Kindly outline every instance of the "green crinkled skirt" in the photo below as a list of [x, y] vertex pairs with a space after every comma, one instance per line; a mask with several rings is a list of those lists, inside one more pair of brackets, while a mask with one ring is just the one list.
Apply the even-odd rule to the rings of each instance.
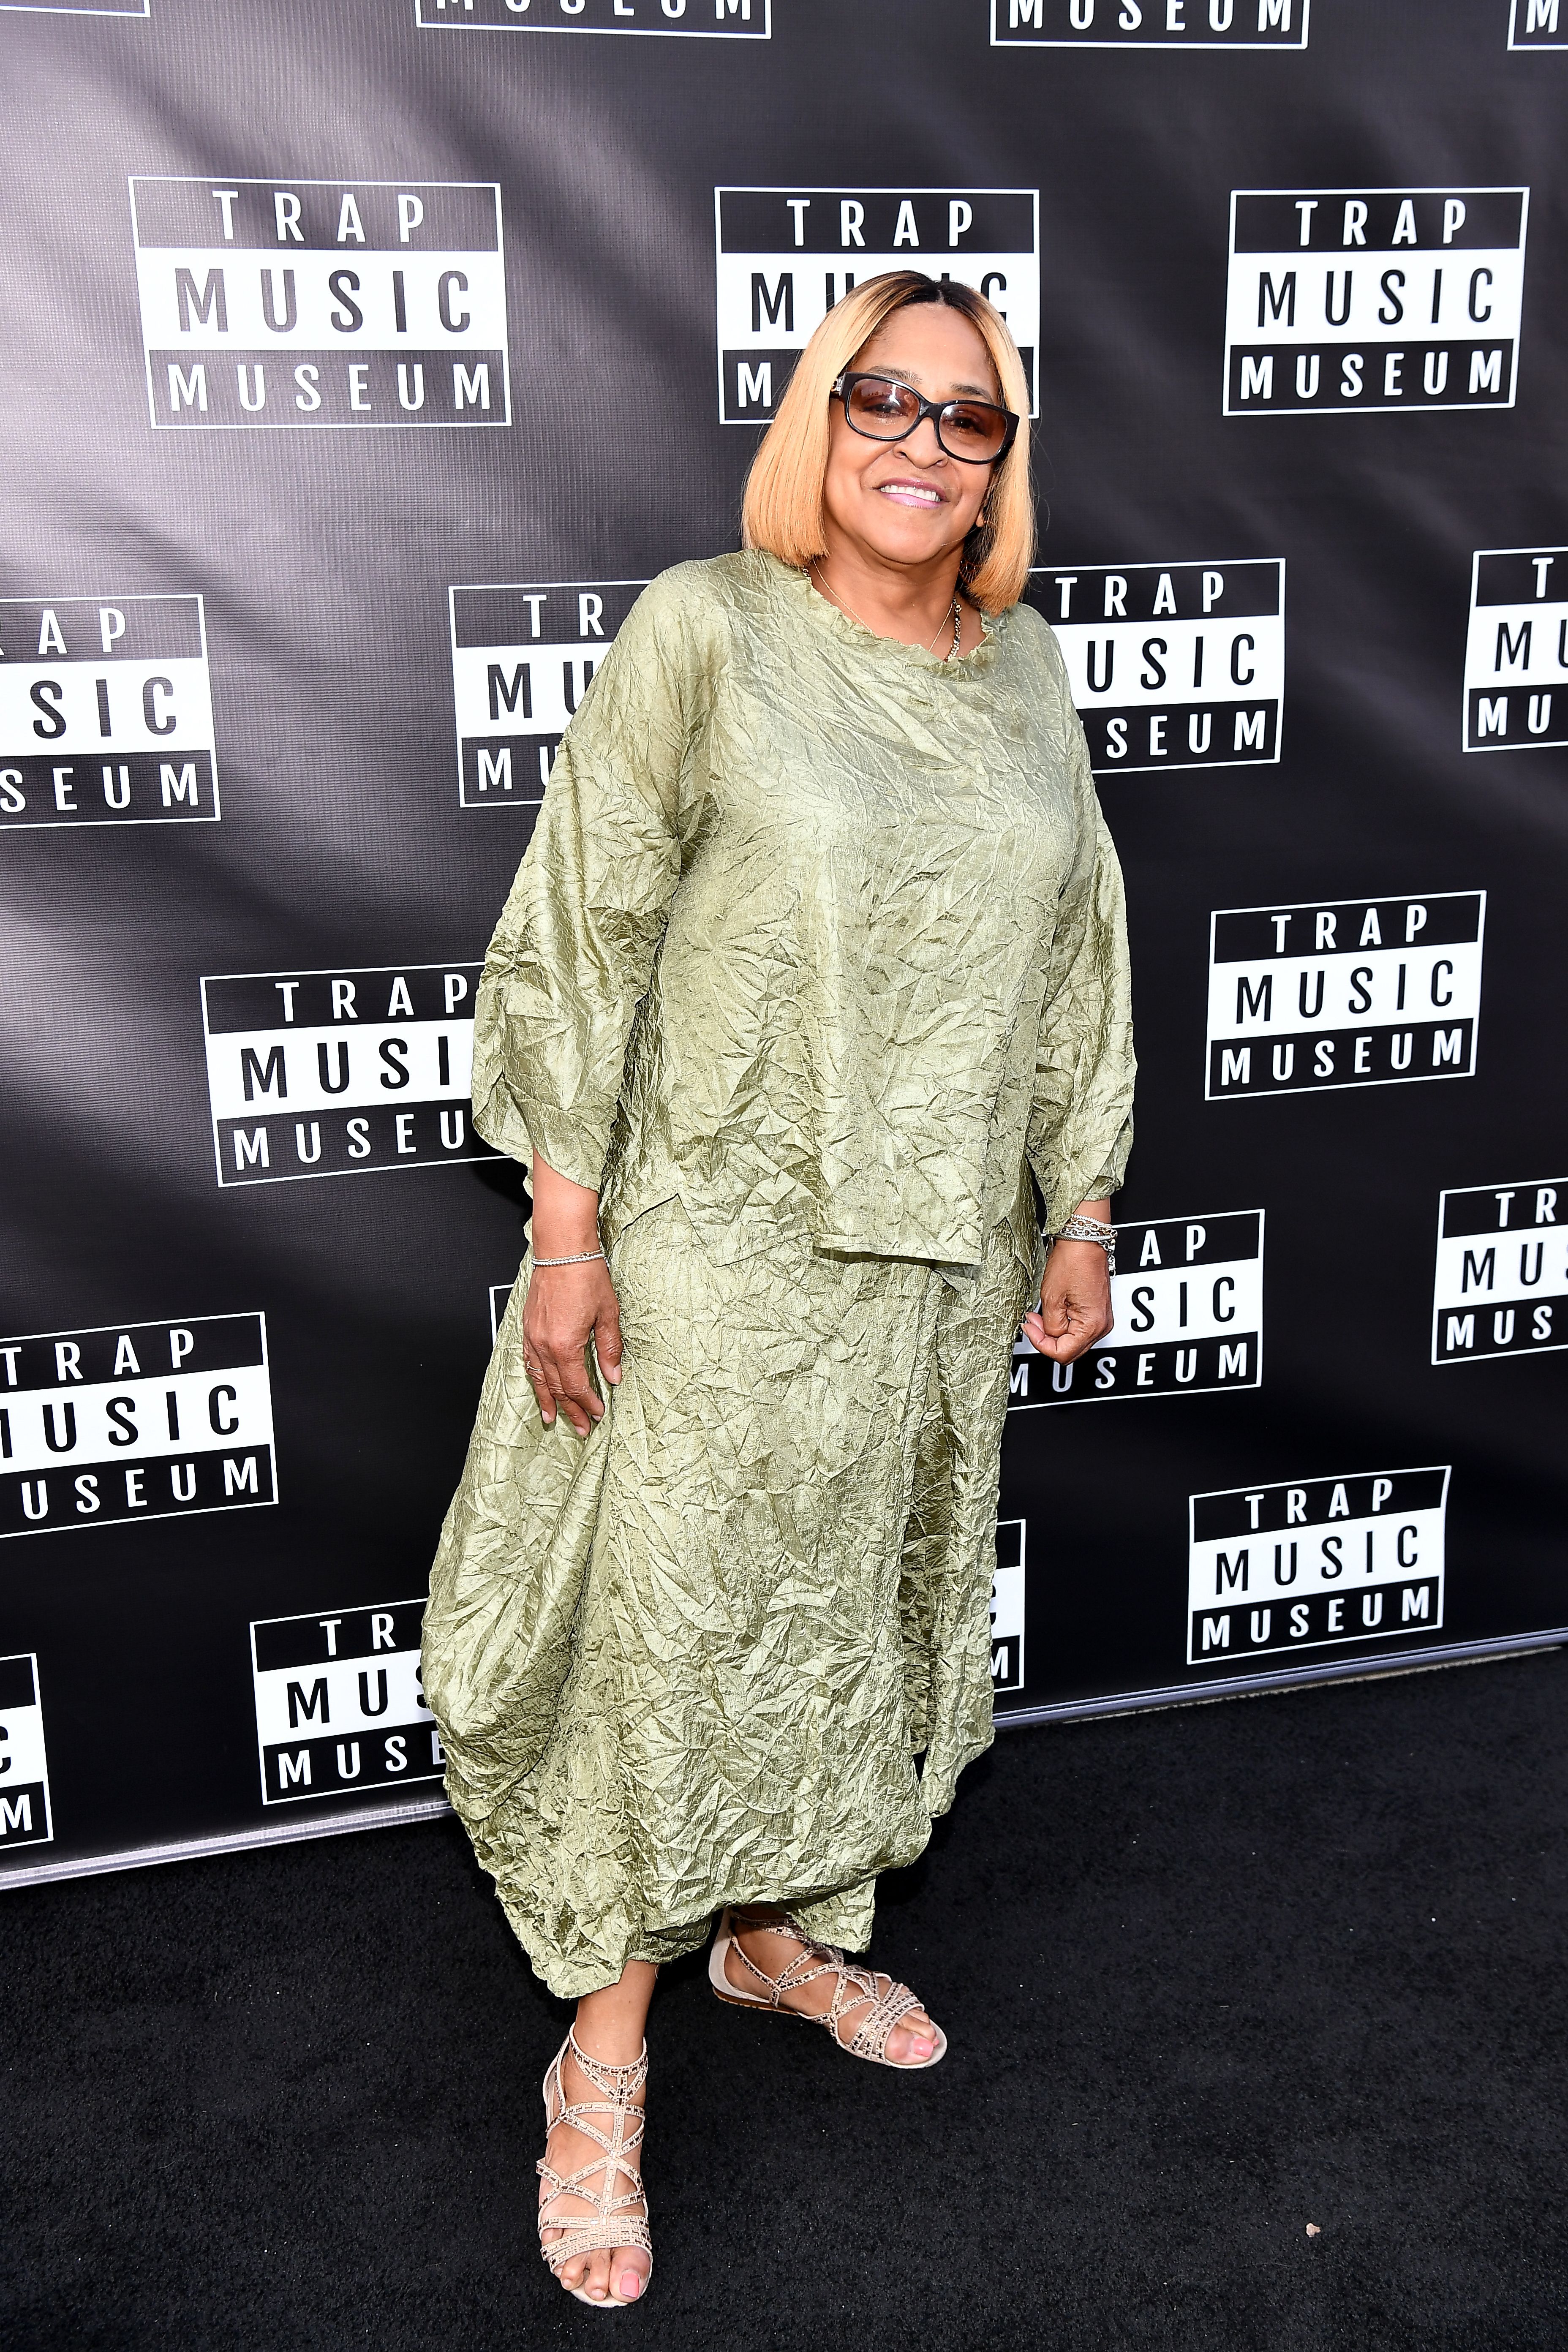
[[526, 1262], [500, 1327], [462, 1478], [441, 1535], [424, 1633], [424, 1684], [447, 1751], [447, 1791], [531, 1959], [555, 1993], [574, 1998], [615, 1981], [629, 1958], [665, 1962], [700, 1945], [719, 1907], [742, 1901], [784, 1901], [814, 1935], [862, 1950], [870, 1937], [876, 1874], [918, 1856], [961, 1771], [992, 1739], [989, 1612], [999, 1459], [1013, 1335], [1038, 1266], [1034, 1223], [1024, 1197], [975, 1270], [783, 1247], [721, 1265], [705, 1251], [678, 1200], [647, 1212], [610, 1244], [625, 1341], [624, 1380], [589, 1438], [542, 1425], [521, 1364]]

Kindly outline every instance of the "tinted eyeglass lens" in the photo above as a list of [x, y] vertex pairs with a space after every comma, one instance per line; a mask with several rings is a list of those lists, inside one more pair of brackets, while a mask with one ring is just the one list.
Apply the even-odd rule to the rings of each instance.
[[889, 379], [862, 378], [850, 388], [849, 405], [852, 421], [860, 430], [873, 437], [898, 438], [909, 430], [919, 415], [919, 403], [911, 390]]
[[956, 402], [945, 405], [940, 416], [939, 437], [951, 453], [965, 457], [982, 458], [994, 456], [1001, 447], [1005, 436], [1006, 419], [1004, 413], [991, 404]]
[[[848, 388], [849, 419], [857, 429], [873, 438], [900, 439], [910, 431], [920, 416], [921, 402], [912, 389], [892, 379], [862, 376]], [[938, 438], [950, 454], [973, 462], [996, 457], [1005, 442], [1008, 419], [1005, 411], [990, 404], [960, 400], [944, 404], [938, 418]]]

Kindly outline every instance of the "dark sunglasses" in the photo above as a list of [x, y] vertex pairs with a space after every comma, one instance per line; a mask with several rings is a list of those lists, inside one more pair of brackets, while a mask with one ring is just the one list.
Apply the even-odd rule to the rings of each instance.
[[1001, 405], [963, 396], [938, 404], [922, 397], [914, 388], [894, 378], [878, 374], [845, 373], [832, 384], [831, 396], [842, 399], [847, 423], [858, 433], [876, 440], [895, 443], [909, 437], [927, 416], [932, 419], [939, 445], [949, 457], [967, 464], [994, 463], [1005, 456], [1012, 446], [1019, 425], [1019, 417]]

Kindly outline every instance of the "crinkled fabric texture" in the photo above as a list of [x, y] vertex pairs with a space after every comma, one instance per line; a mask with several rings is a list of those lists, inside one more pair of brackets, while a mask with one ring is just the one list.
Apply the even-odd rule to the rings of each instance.
[[992, 1740], [990, 1612], [999, 1448], [1014, 1333], [1037, 1263], [1032, 1219], [996, 1229], [979, 1269], [950, 1276], [923, 1261], [823, 1256], [800, 1244], [729, 1263], [711, 1258], [677, 1201], [636, 1221], [612, 1249], [626, 1342], [625, 1378], [587, 1441], [542, 1423], [520, 1360], [526, 1267], [506, 1312], [466, 1471], [436, 1562], [425, 1640], [425, 1685], [447, 1750], [447, 1789], [525, 1949], [553, 1991], [572, 1998], [616, 1979], [628, 1958], [665, 1962], [697, 1946], [725, 1903], [784, 1900], [816, 1935], [860, 1949], [869, 1939], [876, 1874], [916, 1858], [964, 1766]]
[[963, 1764], [988, 1740], [991, 1537], [1011, 1339], [1037, 1256], [1030, 1175], [1050, 1229], [1120, 1183], [1130, 1139], [1132, 1063], [1121, 882], [1054, 636], [1026, 607], [988, 621], [981, 646], [953, 664], [869, 635], [768, 554], [681, 566], [652, 583], [625, 623], [562, 742], [535, 832], [490, 947], [476, 1009], [475, 1121], [497, 1147], [595, 1188], [625, 1322], [626, 1378], [588, 1442], [542, 1427], [521, 1365], [521, 1281], [499, 1337], [463, 1477], [443, 1532], [426, 1626], [426, 1688], [448, 1748], [448, 1790], [534, 1963], [556, 1991], [576, 1995], [615, 1979], [626, 1960], [687, 1950], [726, 1900], [790, 1900], [820, 1935], [863, 1948], [877, 1872], [917, 1854]]
[[972, 1265], [1011, 1205], [1026, 1156], [1053, 1231], [1079, 1204], [1120, 1182], [1130, 1137], [1132, 1055], [1121, 885], [1059, 652], [1048, 625], [1024, 605], [988, 623], [984, 644], [952, 667], [855, 625], [776, 558], [755, 552], [677, 567], [649, 586], [626, 619], [563, 740], [534, 834], [490, 946], [476, 1003], [474, 1103], [479, 1130], [500, 1149], [599, 1190], [606, 1232], [677, 1193], [712, 1252], [735, 1258], [786, 1232], [826, 1248]]

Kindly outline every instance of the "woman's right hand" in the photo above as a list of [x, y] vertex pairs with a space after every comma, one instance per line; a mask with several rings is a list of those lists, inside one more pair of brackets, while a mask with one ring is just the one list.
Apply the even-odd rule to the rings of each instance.
[[622, 1346], [618, 1304], [605, 1258], [581, 1255], [598, 1251], [597, 1193], [562, 1176], [536, 1156], [531, 1178], [533, 1199], [531, 1245], [537, 1258], [580, 1257], [578, 1264], [531, 1265], [522, 1319], [524, 1367], [535, 1392], [544, 1426], [552, 1427], [560, 1410], [582, 1437], [606, 1410], [587, 1372], [586, 1348], [592, 1338], [600, 1371], [610, 1386], [620, 1383]]
[[603, 1417], [606, 1407], [592, 1383], [585, 1351], [592, 1338], [601, 1374], [612, 1386], [620, 1382], [622, 1346], [618, 1304], [605, 1263], [601, 1259], [587, 1264], [531, 1269], [522, 1318], [524, 1365], [535, 1393], [545, 1427], [552, 1426], [560, 1409], [580, 1436], [586, 1436], [592, 1423]]

